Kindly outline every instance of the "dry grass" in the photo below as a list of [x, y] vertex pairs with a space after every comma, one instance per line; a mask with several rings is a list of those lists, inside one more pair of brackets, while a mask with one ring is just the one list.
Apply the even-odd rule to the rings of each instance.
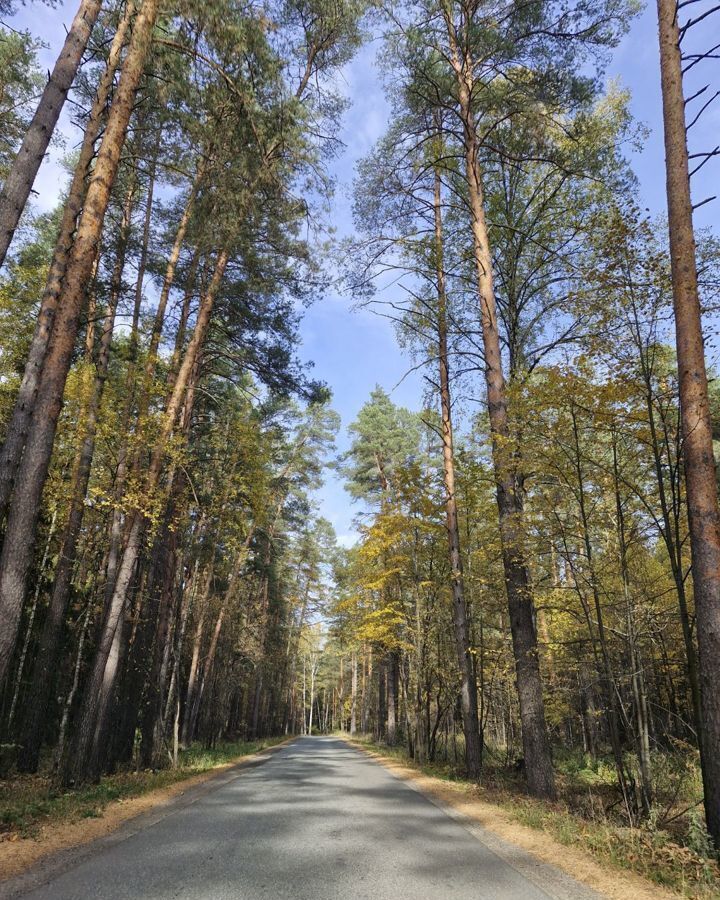
[[409, 760], [404, 750], [361, 740], [352, 743], [368, 752], [401, 777], [410, 779], [425, 792], [447, 804], [506, 840], [525, 849], [547, 862], [560, 868], [605, 896], [619, 900], [659, 900], [664, 897], [688, 897], [704, 900], [720, 899], [720, 868], [715, 861], [673, 841], [667, 832], [651, 828], [625, 828], [604, 819], [594, 820], [578, 815], [565, 802], [551, 803], [534, 800], [522, 792], [512, 779], [503, 784], [479, 785], [462, 779], [450, 767], [437, 765], [422, 767]]
[[167, 801], [225, 769], [262, 750], [283, 743], [284, 739], [277, 738], [261, 741], [223, 744], [212, 750], [194, 747], [182, 752], [179, 768], [156, 771], [124, 772], [105, 777], [96, 785], [84, 786], [76, 790], [57, 789], [48, 775], [16, 776], [0, 781], [0, 878], [13, 877], [48, 854], [85, 843], [106, 835], [117, 829], [123, 822]]

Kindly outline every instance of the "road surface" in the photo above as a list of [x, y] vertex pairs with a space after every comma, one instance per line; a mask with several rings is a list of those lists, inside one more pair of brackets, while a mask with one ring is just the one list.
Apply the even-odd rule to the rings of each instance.
[[220, 776], [164, 811], [130, 824], [116, 836], [92, 845], [73, 858], [43, 866], [0, 889], [0, 897], [20, 896], [41, 900], [277, 900], [403, 900], [545, 900], [549, 897], [584, 900], [597, 895], [511, 846], [453, 817], [368, 757], [336, 738], [302, 738], [279, 749], [260, 764]]

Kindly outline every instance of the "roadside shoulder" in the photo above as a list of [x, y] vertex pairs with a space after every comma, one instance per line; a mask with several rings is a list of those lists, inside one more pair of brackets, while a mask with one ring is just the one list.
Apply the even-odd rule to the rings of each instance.
[[588, 887], [587, 897], [603, 897], [609, 900], [677, 900], [678, 895], [637, 875], [605, 866], [581, 847], [564, 845], [546, 833], [517, 823], [500, 807], [477, 796], [467, 784], [446, 781], [429, 775], [368, 748], [346, 736], [341, 736], [349, 745], [373, 759], [410, 787], [419, 792], [450, 816], [460, 822], [492, 851], [559, 900], [586, 900], [573, 893], [573, 881]]
[[0, 900], [18, 896], [40, 885], [74, 865], [87, 855], [121, 842], [139, 831], [156, 823], [237, 777], [246, 769], [263, 763], [278, 751], [288, 746], [295, 738], [289, 739], [243, 756], [199, 774], [190, 776], [168, 785], [131, 798], [112, 801], [99, 817], [72, 822], [62, 822], [44, 827], [39, 838], [22, 838], [0, 842]]

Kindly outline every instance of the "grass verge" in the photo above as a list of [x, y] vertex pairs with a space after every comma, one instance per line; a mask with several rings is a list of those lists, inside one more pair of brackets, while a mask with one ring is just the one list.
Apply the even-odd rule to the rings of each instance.
[[[362, 738], [352, 740], [357, 745], [416, 772], [445, 783], [459, 800], [491, 804], [499, 809], [506, 820], [537, 831], [552, 838], [557, 843], [586, 852], [602, 864], [620, 872], [633, 873], [680, 896], [704, 900], [720, 900], [720, 867], [716, 861], [672, 839], [672, 835], [650, 823], [643, 828], [627, 828], [612, 822], [598, 814], [597, 819], [581, 816], [562, 800], [552, 803], [527, 797], [518, 784], [498, 783], [498, 779], [489, 779], [489, 785], [480, 785], [462, 778], [453, 765], [433, 764], [421, 765], [410, 759], [404, 748], [391, 747]], [[477, 819], [485, 825], [485, 815]], [[473, 819], [472, 810], [468, 808], [469, 815]]]
[[125, 771], [102, 778], [100, 782], [72, 790], [55, 787], [49, 775], [15, 776], [0, 781], [0, 840], [16, 841], [20, 838], [37, 838], [44, 827], [78, 822], [101, 817], [109, 804], [134, 798], [153, 791], [159, 790], [237, 761], [244, 757], [283, 742], [286, 738], [271, 738], [260, 741], [223, 743], [210, 750], [197, 746], [181, 751], [178, 768], [152, 771]]

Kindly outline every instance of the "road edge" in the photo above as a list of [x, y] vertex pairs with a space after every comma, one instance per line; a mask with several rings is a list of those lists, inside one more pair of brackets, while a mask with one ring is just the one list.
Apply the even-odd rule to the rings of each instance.
[[[47, 852], [42, 851], [24, 867], [6, 877], [0, 873], [0, 900], [10, 900], [42, 886], [91, 855], [119, 844], [141, 831], [154, 825], [241, 776], [245, 770], [259, 766], [296, 740], [298, 736], [292, 736], [279, 743], [243, 756], [222, 766], [177, 782], [166, 788], [159, 789], [132, 799], [152, 801], [116, 824], [110, 831], [100, 834], [91, 834], [59, 849], [47, 848]], [[60, 831], [66, 826], [60, 824], [51, 826], [53, 830]]]
[[[447, 783], [370, 749], [346, 735], [335, 735], [349, 746], [383, 766], [388, 772], [414, 790], [461, 825], [489, 849], [556, 900], [586, 900], [602, 898], [609, 900], [676, 900], [681, 896], [653, 883], [632, 872], [614, 868], [609, 870], [594, 856], [578, 847], [567, 847], [542, 831], [543, 842], [552, 845], [552, 852], [538, 852], [535, 830], [515, 822], [499, 807], [487, 800], [477, 802], [497, 810], [498, 815], [510, 825], [517, 836], [494, 830], [492, 825], [460, 807], [469, 805], [473, 801], [458, 794], [457, 798], [448, 795], [452, 787]], [[581, 868], [569, 861], [581, 854], [585, 865]], [[580, 897], [576, 891], [579, 885], [586, 896]]]

